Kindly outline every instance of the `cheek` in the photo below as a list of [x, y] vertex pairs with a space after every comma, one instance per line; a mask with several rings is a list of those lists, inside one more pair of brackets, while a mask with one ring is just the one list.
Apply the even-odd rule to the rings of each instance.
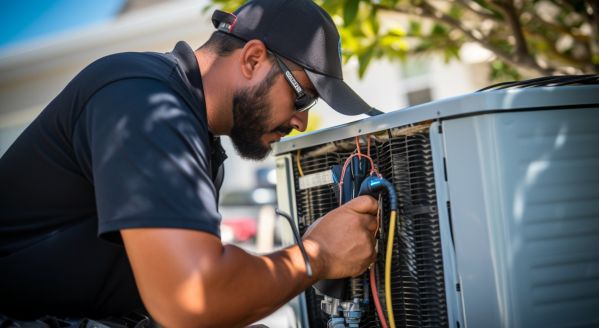
[[264, 111], [265, 115], [262, 116], [266, 118], [262, 123], [262, 131], [267, 131], [260, 138], [264, 143], [269, 143], [281, 135], [278, 133], [272, 133], [272, 131], [279, 127], [289, 125], [291, 119], [295, 112], [294, 107], [294, 94], [292, 97], [292, 91], [287, 83], [280, 74], [268, 88], [264, 96], [264, 101], [260, 110]]
[[295, 95], [287, 83], [281, 75], [279, 78], [277, 78], [270, 91], [268, 97], [271, 107], [275, 109], [273, 114], [277, 113], [281, 113], [283, 115], [292, 114], [294, 110], [294, 103]]

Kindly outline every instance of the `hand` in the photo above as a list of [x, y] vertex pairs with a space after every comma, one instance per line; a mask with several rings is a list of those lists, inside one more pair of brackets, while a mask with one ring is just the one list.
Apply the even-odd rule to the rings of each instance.
[[364, 272], [375, 259], [376, 255], [374, 247], [376, 230], [378, 225], [376, 217], [378, 206], [378, 202], [370, 196], [360, 196], [332, 211], [316, 221], [308, 228], [303, 237], [304, 245], [309, 256], [318, 278], [323, 279], [332, 279], [356, 276]]

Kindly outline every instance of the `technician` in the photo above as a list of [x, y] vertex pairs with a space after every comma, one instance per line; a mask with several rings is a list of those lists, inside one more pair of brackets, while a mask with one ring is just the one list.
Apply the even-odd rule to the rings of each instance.
[[339, 35], [329, 14], [309, 0], [254, 0], [230, 14], [216, 10], [212, 18], [217, 31], [195, 52], [182, 41], [169, 53], [124, 53], [107, 56], [86, 67], [63, 89], [21, 135], [0, 160], [0, 315], [29, 320], [44, 316], [104, 318], [144, 309], [164, 327], [222, 327], [243, 326], [264, 317], [318, 280], [354, 276], [364, 272], [373, 261], [377, 202], [369, 196], [359, 197], [317, 220], [302, 237], [315, 274], [309, 278], [298, 246], [293, 246], [266, 256], [255, 256], [231, 245], [222, 245], [219, 233], [218, 193], [223, 177], [222, 163], [226, 157], [217, 136], [229, 135], [240, 155], [250, 159], [262, 159], [270, 152], [270, 145], [294, 129], [305, 131], [309, 109], [319, 97], [342, 114], [357, 115], [372, 109], [342, 81]]

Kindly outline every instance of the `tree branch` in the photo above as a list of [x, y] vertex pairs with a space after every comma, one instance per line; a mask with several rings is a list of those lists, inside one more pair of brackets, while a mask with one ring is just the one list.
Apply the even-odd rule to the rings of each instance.
[[592, 31], [591, 36], [590, 44], [592, 61], [595, 70], [599, 70], [599, 62], [598, 64], [599, 56], [599, 0], [587, 0], [585, 1], [592, 11], [592, 15], [587, 12], [588, 19], [590, 23]]
[[[585, 43], [589, 42], [589, 37], [583, 34], [578, 33], [571, 29], [562, 25], [553, 23], [548, 21], [544, 19], [540, 16], [538, 14], [535, 10], [530, 10], [529, 13], [533, 19], [537, 22], [546, 26], [550, 29], [556, 31], [572, 36], [577, 42]], [[567, 6], [570, 7], [570, 5]], [[574, 9], [571, 10], [574, 11]]]
[[554, 42], [548, 39], [543, 35], [532, 31], [528, 31], [524, 31], [526, 37], [536, 40], [543, 43], [547, 50], [546, 55], [553, 60], [560, 62], [565, 65], [571, 66], [578, 69], [582, 71], [586, 70], [585, 68], [586, 64], [587, 64], [585, 60], [580, 60], [567, 55], [557, 50]]
[[372, 4], [373, 9], [388, 11], [390, 11], [411, 16], [419, 16], [423, 15], [423, 11], [421, 8], [409, 6], [401, 6], [397, 5], [394, 7], [389, 6], [376, 3]]
[[491, 5], [495, 6], [498, 10], [504, 14], [511, 29], [515, 39], [515, 46], [516, 50], [515, 54], [518, 61], [533, 62], [534, 58], [530, 54], [523, 32], [521, 23], [517, 13], [517, 10], [512, 0], [491, 1]]
[[478, 16], [483, 18], [488, 19], [495, 21], [499, 21], [498, 17], [496, 16], [491, 12], [487, 12], [483, 11], [485, 9], [483, 8], [476, 8], [471, 4], [477, 5], [475, 2], [466, 0], [455, 0], [455, 2], [463, 8], [473, 13]]
[[560, 4], [561, 6], [568, 7], [570, 11], [576, 12], [576, 8], [573, 6], [571, 2], [573, 0], [564, 0], [566, 1], [559, 0], [555, 0], [555, 2]]
[[[538, 14], [534, 7], [530, 7], [528, 11], [531, 20], [527, 23], [523, 23], [525, 35], [527, 37], [533, 38], [544, 44], [548, 51], [547, 53], [548, 57], [574, 67], [578, 69], [582, 72], [592, 72], [592, 65], [591, 37], [580, 33], [574, 29], [563, 25], [554, 23], [546, 20]], [[582, 47], [583, 52], [576, 56], [571, 53], [560, 52], [556, 47], [556, 43], [560, 36], [560, 34], [572, 37], [575, 43]], [[561, 6], [565, 9], [575, 11], [571, 4], [564, 4], [557, 0], [555, 6]]]
[[446, 14], [438, 10], [428, 2], [422, 1], [417, 11], [413, 8], [399, 7], [390, 7], [385, 5], [373, 4], [374, 8], [415, 16], [423, 16], [441, 22], [450, 27], [458, 30], [468, 38], [478, 43], [485, 48], [493, 52], [498, 57], [505, 62], [517, 67], [525, 68], [533, 70], [542, 75], [550, 75], [559, 71], [551, 67], [541, 67], [535, 60], [526, 62], [519, 58], [515, 57], [499, 48], [491, 43], [484, 37], [483, 33], [477, 30], [469, 30], [458, 21]]
[[484, 47], [493, 52], [504, 61], [512, 65], [517, 66], [524, 67], [535, 70], [541, 74], [546, 75], [554, 73], [556, 69], [550, 68], [542, 68], [529, 54], [527, 50], [526, 54], [529, 55], [524, 57], [518, 56], [514, 57], [510, 54], [505, 52], [492, 44], [485, 39], [480, 31], [467, 29], [458, 21], [438, 10], [428, 2], [423, 2], [422, 6], [426, 14], [428, 11], [433, 17], [461, 31], [464, 35], [480, 44]]

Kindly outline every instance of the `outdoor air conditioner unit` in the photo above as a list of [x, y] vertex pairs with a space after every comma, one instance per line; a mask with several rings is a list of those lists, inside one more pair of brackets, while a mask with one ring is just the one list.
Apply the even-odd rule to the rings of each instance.
[[[381, 174], [395, 186], [400, 208], [392, 253], [391, 294], [395, 322], [401, 327], [599, 327], [599, 93], [598, 76], [548, 78], [509, 84], [462, 96], [411, 107], [339, 126], [284, 140], [275, 146], [279, 208], [291, 214], [302, 234], [313, 221], [338, 206], [330, 167], [344, 163], [359, 143], [362, 154], [370, 153]], [[305, 327], [382, 327], [365, 276], [344, 281], [345, 299], [330, 298], [310, 287], [300, 297], [300, 324]], [[361, 300], [359, 324], [350, 325], [342, 310], [355, 296]], [[383, 266], [385, 247], [379, 247], [376, 273], [379, 297], [384, 309]], [[380, 245], [386, 245], [389, 202], [384, 200]], [[335, 322], [329, 314], [338, 310]]]

